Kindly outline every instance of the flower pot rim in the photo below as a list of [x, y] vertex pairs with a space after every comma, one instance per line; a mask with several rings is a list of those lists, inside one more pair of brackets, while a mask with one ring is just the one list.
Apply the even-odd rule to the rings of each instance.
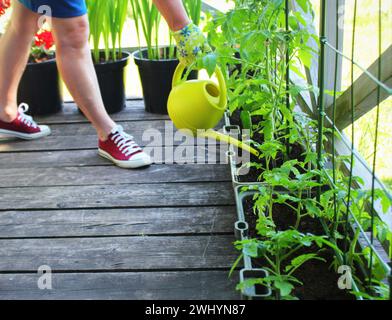
[[[166, 59], [151, 59], [140, 57], [140, 53], [148, 51], [148, 48], [142, 48], [140, 49], [135, 51], [132, 55], [135, 60], [142, 61], [147, 61], [159, 63], [160, 62], [170, 62], [179, 61], [179, 59], [178, 58]], [[169, 46], [161, 46], [158, 48], [162, 49], [166, 49], [171, 47]]]
[[[109, 65], [116, 64], [128, 61], [130, 59], [131, 55], [131, 53], [123, 50], [121, 53], [123, 54], [123, 56], [122, 58], [115, 61], [112, 60], [103, 62], [95, 63], [94, 61], [94, 65], [97, 66]], [[102, 49], [101, 48], [100, 53], [104, 52], [104, 49]], [[119, 52], [118, 50], [115, 52]], [[92, 53], [92, 50], [91, 51]]]
[[42, 65], [47, 64], [51, 64], [56, 63], [56, 58], [54, 55], [54, 57], [44, 61], [40, 62], [29, 62], [25, 65], [29, 66]]

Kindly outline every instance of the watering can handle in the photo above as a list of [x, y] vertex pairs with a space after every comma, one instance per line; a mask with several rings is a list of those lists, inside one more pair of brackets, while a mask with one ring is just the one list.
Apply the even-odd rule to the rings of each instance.
[[[223, 109], [224, 108], [226, 108], [227, 104], [227, 88], [225, 79], [221, 70], [217, 65], [215, 72], [216, 75], [219, 83], [220, 92], [219, 107]], [[173, 88], [180, 84], [182, 77], [184, 71], [186, 67], [186, 65], [185, 65], [181, 63], [180, 62], [175, 71], [173, 78], [172, 86]]]

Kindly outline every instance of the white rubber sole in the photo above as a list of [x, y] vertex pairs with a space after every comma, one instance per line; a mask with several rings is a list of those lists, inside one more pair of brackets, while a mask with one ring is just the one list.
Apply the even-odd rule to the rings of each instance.
[[9, 130], [1, 129], [0, 130], [0, 139], [4, 139], [15, 138], [26, 140], [34, 140], [42, 138], [50, 135], [51, 133], [51, 129], [47, 126], [39, 126], [41, 130], [41, 132], [33, 134], [27, 134]]
[[99, 149], [98, 151], [100, 156], [109, 160], [113, 162], [116, 166], [127, 169], [135, 169], [149, 166], [152, 164], [152, 160], [148, 155], [144, 153], [140, 153], [134, 156], [132, 160], [126, 161], [121, 161], [114, 158], [108, 153], [106, 151]]

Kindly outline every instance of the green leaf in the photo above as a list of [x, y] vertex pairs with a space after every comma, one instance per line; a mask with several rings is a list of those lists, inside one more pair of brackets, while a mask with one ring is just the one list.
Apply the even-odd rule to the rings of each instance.
[[305, 66], [309, 68], [311, 67], [312, 61], [313, 58], [312, 53], [307, 50], [300, 50], [299, 53], [299, 57], [302, 62], [304, 65]]
[[250, 135], [252, 135], [252, 121], [251, 116], [249, 111], [242, 111], [241, 114], [241, 120], [243, 129], [249, 130], [250, 131]]
[[282, 280], [275, 280], [274, 282], [274, 286], [280, 291], [280, 295], [283, 297], [290, 295], [294, 288], [294, 286], [290, 283], [286, 281]]
[[296, 2], [301, 8], [304, 12], [305, 13], [309, 12], [309, 1], [307, 0], [297, 0]]
[[312, 253], [313, 254], [304, 254], [295, 258], [292, 260], [290, 265], [285, 268], [286, 273], [287, 272], [292, 271], [292, 272], [299, 268], [300, 267], [305, 263], [308, 261], [312, 260], [316, 260], [325, 261], [325, 260]]
[[248, 256], [256, 258], [258, 255], [258, 243], [255, 241], [254, 241], [244, 244], [244, 254], [248, 255]]
[[202, 58], [202, 68], [204, 68], [206, 69], [209, 76], [212, 77], [212, 76], [215, 72], [217, 65], [217, 57], [215, 53], [209, 53]]
[[379, 197], [381, 201], [381, 205], [382, 207], [383, 213], [387, 213], [391, 207], [392, 205], [392, 204], [387, 194], [383, 190], [379, 190], [378, 193], [376, 190], [378, 197]]
[[295, 197], [288, 194], [278, 194], [277, 197], [276, 202], [279, 203], [286, 203], [284, 202], [289, 201], [297, 203], [301, 201], [302, 200], [297, 197]]
[[305, 201], [305, 206], [308, 212], [312, 217], [316, 217], [320, 216], [320, 210], [311, 199]]

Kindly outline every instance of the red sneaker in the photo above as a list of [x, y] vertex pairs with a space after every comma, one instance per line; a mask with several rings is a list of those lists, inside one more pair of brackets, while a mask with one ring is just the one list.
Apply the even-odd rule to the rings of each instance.
[[32, 140], [41, 138], [47, 136], [51, 134], [51, 129], [47, 126], [38, 126], [32, 117], [25, 114], [28, 110], [28, 104], [21, 104], [18, 109], [18, 114], [16, 119], [10, 123], [4, 122], [0, 120], [0, 138], [18, 138], [26, 140]]
[[107, 140], [108, 141], [99, 141], [99, 154], [103, 157], [108, 159], [118, 166], [123, 168], [132, 169], [148, 166], [152, 164], [152, 160], [147, 154], [143, 152], [142, 148], [135, 142], [133, 137], [125, 133], [121, 126], [116, 126], [112, 131]]

